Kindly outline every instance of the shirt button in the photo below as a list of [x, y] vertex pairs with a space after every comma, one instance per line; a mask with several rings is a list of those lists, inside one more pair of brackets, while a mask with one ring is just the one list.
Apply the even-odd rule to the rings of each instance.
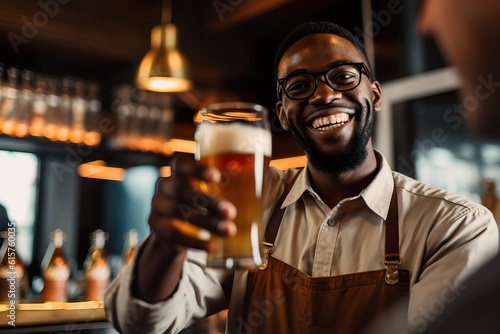
[[336, 225], [336, 221], [332, 219], [328, 219], [327, 221], [327, 225], [331, 227], [335, 226]]

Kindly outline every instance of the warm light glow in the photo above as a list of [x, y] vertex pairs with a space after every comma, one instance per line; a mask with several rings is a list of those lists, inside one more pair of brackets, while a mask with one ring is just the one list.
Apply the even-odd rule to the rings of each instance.
[[165, 178], [171, 176], [171, 167], [169, 166], [162, 166], [164, 167], [160, 167], [160, 177]]
[[145, 88], [152, 91], [160, 92], [164, 92], [185, 91], [191, 89], [191, 82], [185, 79], [168, 77], [150, 77], [144, 84]]
[[78, 167], [78, 173], [81, 177], [101, 179], [105, 180], [122, 181], [124, 180], [126, 173], [125, 169], [121, 168], [107, 166], [105, 162], [101, 160], [97, 160], [87, 163], [83, 164]]
[[[168, 145], [168, 149], [170, 149], [170, 152], [181, 152], [194, 154], [196, 150], [196, 141], [177, 139], [172, 139], [166, 143], [164, 144]], [[164, 152], [165, 150], [165, 145], [164, 147]]]
[[43, 125], [44, 124], [38, 124], [34, 123], [36, 124], [31, 124], [29, 128], [29, 133], [32, 137], [33, 136], [39, 137], [43, 135], [42, 133]]
[[47, 124], [42, 130], [42, 135], [51, 140], [55, 140], [57, 139], [56, 136], [57, 128], [55, 124]]
[[175, 25], [171, 24], [165, 24], [154, 27], [151, 33], [151, 48], [146, 54], [140, 64], [136, 76], [136, 83], [139, 88], [157, 92], [179, 92], [189, 90], [192, 84], [189, 79], [187, 62], [185, 58], [176, 47], [177, 34]]
[[56, 133], [56, 138], [60, 141], [65, 142], [69, 140], [69, 132], [70, 132], [69, 128], [65, 127], [59, 127]]
[[305, 166], [307, 162], [307, 158], [304, 154], [303, 156], [299, 156], [287, 158], [271, 160], [270, 165], [279, 169], [284, 170], [288, 168], [301, 167]]
[[75, 130], [77, 129], [70, 131], [69, 138], [70, 142], [77, 144], [82, 142], [83, 140], [83, 133], [85, 133], [81, 130]]
[[7, 121], [9, 120], [5, 121], [4, 122], [2, 125], [2, 132], [8, 135], [13, 135], [16, 124], [14, 121]]
[[159, 154], [163, 153], [163, 140], [161, 138], [157, 138], [153, 140], [153, 144], [152, 151], [155, 153], [159, 153]]
[[95, 131], [91, 131], [93, 132], [88, 132], [84, 134], [83, 139], [83, 141], [86, 145], [91, 146], [97, 146], [99, 143], [101, 139], [101, 137], [99, 133]]
[[28, 133], [28, 126], [27, 124], [19, 123], [16, 125], [15, 132], [15, 136], [21, 138], [25, 137]]

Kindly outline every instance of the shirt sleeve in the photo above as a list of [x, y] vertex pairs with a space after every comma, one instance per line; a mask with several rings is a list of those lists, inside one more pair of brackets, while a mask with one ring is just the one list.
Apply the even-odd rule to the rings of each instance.
[[184, 264], [181, 278], [176, 292], [167, 300], [155, 303], [148, 303], [131, 295], [132, 283], [134, 279], [133, 270], [136, 260], [122, 270], [109, 286], [105, 295], [105, 311], [107, 317], [117, 331], [123, 334], [130, 333], [176, 333], [209, 315], [213, 314], [227, 307], [228, 302], [223, 291], [220, 281], [220, 273], [214, 270], [205, 267], [206, 257], [205, 252], [189, 250]]
[[420, 332], [424, 331], [427, 327], [433, 321], [468, 288], [464, 281], [488, 261], [498, 252], [498, 227], [490, 211], [479, 205], [473, 205], [464, 208], [459, 212], [450, 217], [440, 217], [439, 223], [434, 224], [432, 229], [428, 235], [420, 271], [417, 275], [417, 280], [411, 288], [408, 321], [411, 329]]

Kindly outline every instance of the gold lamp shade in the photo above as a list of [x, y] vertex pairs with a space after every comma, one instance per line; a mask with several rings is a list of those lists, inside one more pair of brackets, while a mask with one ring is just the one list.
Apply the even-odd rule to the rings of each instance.
[[153, 27], [151, 35], [151, 48], [144, 57], [139, 67], [136, 77], [136, 83], [138, 87], [147, 90], [159, 92], [177, 92], [189, 90], [192, 84], [189, 78], [187, 62], [185, 58], [176, 47], [177, 32], [175, 25], [168, 23]]

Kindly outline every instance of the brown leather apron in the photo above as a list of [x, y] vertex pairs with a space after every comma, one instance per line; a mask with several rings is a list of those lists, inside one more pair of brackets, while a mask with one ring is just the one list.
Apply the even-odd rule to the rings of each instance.
[[[402, 303], [402, 299], [409, 300], [409, 271], [398, 268], [402, 262], [399, 253], [398, 219], [396, 195], [394, 190], [386, 224], [386, 252], [384, 262], [386, 269], [331, 277], [312, 277], [289, 265], [270, 256], [274, 248], [274, 242], [284, 211], [281, 206], [294, 181], [292, 181], [286, 188], [275, 208], [265, 232], [265, 243], [268, 262], [261, 269], [249, 272], [248, 276], [244, 317], [238, 329], [238, 333], [337, 333], [361, 333], [382, 311], [387, 310], [395, 302], [408, 306], [408, 302]], [[403, 314], [407, 314], [407, 310], [400, 310]]]

